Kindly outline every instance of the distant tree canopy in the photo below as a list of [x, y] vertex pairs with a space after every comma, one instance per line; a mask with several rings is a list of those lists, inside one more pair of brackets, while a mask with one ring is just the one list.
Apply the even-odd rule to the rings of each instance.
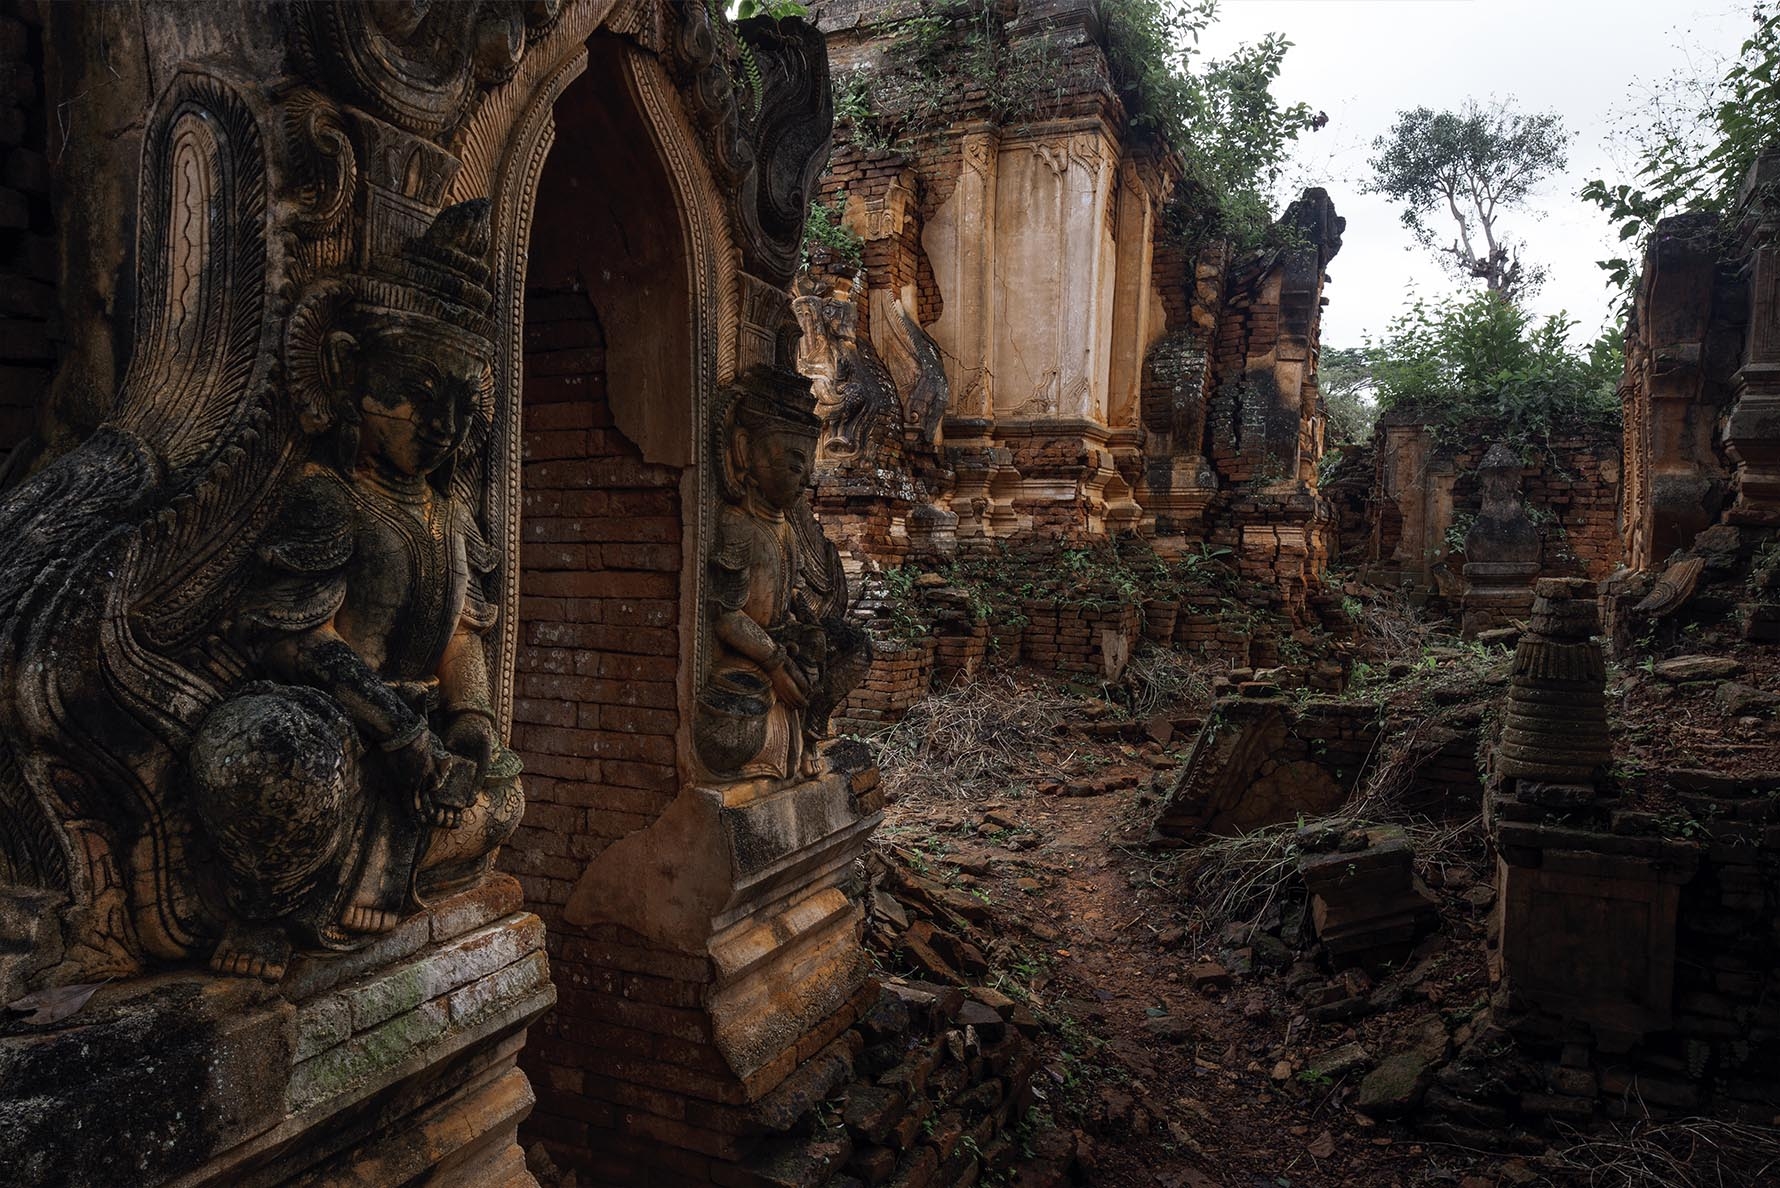
[[1580, 352], [1569, 344], [1568, 331], [1573, 324], [1558, 314], [1538, 322], [1521, 308], [1486, 291], [1435, 303], [1418, 301], [1390, 324], [1382, 340], [1368, 342], [1364, 351], [1381, 410], [1412, 409], [1426, 422], [1462, 430], [1481, 419], [1496, 420], [1525, 442], [1540, 438], [1561, 424], [1583, 420], [1617, 425], [1620, 412], [1615, 389], [1624, 365], [1617, 338], [1606, 334]]
[[1634, 254], [1600, 261], [1612, 284], [1628, 293], [1643, 247], [1660, 219], [1688, 209], [1724, 214], [1736, 202], [1741, 186], [1760, 151], [1780, 138], [1780, 2], [1765, 0], [1752, 6], [1753, 30], [1733, 63], [1714, 79], [1674, 75], [1650, 94], [1641, 96], [1629, 135], [1638, 159], [1633, 182], [1609, 186], [1604, 179], [1590, 180], [1581, 195], [1601, 207], [1618, 226], [1618, 240], [1634, 247]]
[[[1402, 223], [1458, 277], [1483, 281], [1489, 293], [1510, 302], [1538, 288], [1546, 271], [1522, 258], [1522, 245], [1505, 233], [1498, 222], [1504, 213], [1523, 208], [1537, 184], [1566, 167], [1570, 136], [1555, 113], [1520, 114], [1503, 102], [1484, 108], [1469, 100], [1460, 110], [1437, 112], [1425, 106], [1402, 112], [1390, 132], [1374, 141], [1373, 176], [1361, 189], [1380, 194], [1402, 206]], [[1450, 226], [1457, 234], [1449, 245], [1436, 226]]]
[[1102, 6], [1107, 52], [1114, 86], [1131, 115], [1133, 129], [1155, 136], [1180, 158], [1187, 185], [1174, 213], [1178, 229], [1190, 240], [1221, 233], [1245, 248], [1263, 242], [1272, 226], [1274, 193], [1290, 146], [1304, 131], [1320, 128], [1327, 120], [1303, 103], [1281, 106], [1271, 90], [1291, 42], [1275, 33], [1219, 59], [1201, 60], [1198, 38], [1216, 20], [1217, 0], [1109, 0]]
[[1334, 445], [1361, 442], [1369, 438], [1378, 412], [1375, 382], [1369, 348], [1325, 348], [1320, 352], [1317, 372], [1319, 389], [1326, 406], [1329, 442]]

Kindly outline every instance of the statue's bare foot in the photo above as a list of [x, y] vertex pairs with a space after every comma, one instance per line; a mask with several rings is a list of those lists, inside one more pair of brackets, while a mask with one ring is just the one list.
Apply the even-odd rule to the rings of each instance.
[[276, 981], [283, 976], [291, 951], [291, 946], [282, 928], [231, 924], [213, 952], [210, 962], [211, 969], [220, 974]]
[[373, 934], [387, 932], [395, 928], [401, 919], [396, 913], [359, 905], [350, 905], [342, 913], [339, 920], [340, 927], [347, 931], [364, 934]]

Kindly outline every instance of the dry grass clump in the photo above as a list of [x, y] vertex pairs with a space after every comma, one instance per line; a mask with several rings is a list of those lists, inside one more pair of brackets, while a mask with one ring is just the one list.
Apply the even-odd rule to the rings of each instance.
[[1363, 613], [1352, 615], [1361, 645], [1361, 652], [1385, 660], [1412, 658], [1424, 650], [1438, 629], [1451, 626], [1449, 620], [1427, 618], [1424, 611], [1412, 603], [1405, 590], [1375, 590], [1367, 595]]
[[1038, 684], [1018, 682], [1007, 674], [991, 674], [950, 690], [928, 694], [885, 734], [875, 739], [885, 792], [895, 797], [969, 799], [1006, 793], [1012, 786], [1055, 780], [1062, 763], [1053, 753], [1049, 761], [1039, 759], [1040, 750], [1054, 751], [1058, 744], [1057, 725], [1073, 710], [1079, 710], [1080, 700]]
[[1143, 721], [1165, 712], [1204, 706], [1211, 701], [1215, 676], [1228, 669], [1228, 663], [1187, 656], [1168, 648], [1146, 643], [1141, 646], [1128, 662], [1114, 696], [1133, 719]]
[[1548, 1171], [1547, 1183], [1602, 1188], [1743, 1188], [1780, 1182], [1780, 1130], [1707, 1118], [1688, 1118], [1665, 1122], [1647, 1121], [1615, 1125], [1598, 1134], [1574, 1133], [1571, 1145], [1550, 1152], [1539, 1161]]
[[1277, 824], [1232, 836], [1206, 837], [1180, 856], [1178, 872], [1193, 931], [1201, 947], [1214, 945], [1229, 924], [1260, 928], [1271, 911], [1296, 895], [1302, 903], [1298, 864], [1303, 851], [1297, 839], [1300, 828], [1325, 826], [1366, 827], [1389, 824], [1401, 829], [1415, 850], [1415, 870], [1425, 876], [1430, 869], [1462, 864], [1475, 868], [1482, 857], [1482, 815], [1458, 822], [1442, 822], [1404, 813], [1387, 798], [1368, 796], [1329, 816]]

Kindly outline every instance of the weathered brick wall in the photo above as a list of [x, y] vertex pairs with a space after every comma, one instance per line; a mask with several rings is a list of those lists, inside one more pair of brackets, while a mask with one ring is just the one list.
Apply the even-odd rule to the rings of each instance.
[[875, 641], [873, 659], [865, 676], [835, 712], [834, 722], [837, 732], [869, 732], [899, 721], [928, 691], [937, 644], [931, 639], [903, 643], [885, 639]]
[[[1613, 425], [1560, 427], [1533, 445], [1522, 473], [1522, 492], [1532, 516], [1540, 525], [1544, 544], [1541, 577], [1583, 576], [1602, 580], [1618, 566], [1624, 553], [1620, 527], [1621, 438]], [[1429, 456], [1429, 469], [1453, 473], [1451, 517], [1444, 524], [1432, 523], [1428, 530], [1440, 538], [1410, 545], [1443, 553], [1448, 526], [1456, 539], [1482, 508], [1479, 466], [1490, 445], [1502, 436], [1502, 427], [1484, 420], [1465, 427], [1462, 441], [1436, 439]], [[1383, 423], [1373, 441], [1377, 469], [1361, 534], [1374, 541], [1365, 555], [1373, 562], [1392, 557], [1403, 540], [1404, 519], [1395, 501], [1384, 493], [1385, 469], [1390, 461], [1383, 446]], [[1448, 569], [1455, 573], [1464, 560], [1460, 552], [1447, 560]], [[1346, 537], [1354, 530], [1344, 523], [1342, 552], [1349, 553]]]
[[1027, 662], [1042, 670], [1116, 678], [1142, 631], [1141, 610], [1134, 602], [1118, 602], [1116, 592], [1104, 593], [1105, 602], [1088, 605], [1075, 605], [1050, 599], [1028, 599], [1021, 604], [1027, 622], [1022, 635], [1022, 653]]
[[652, 822], [675, 796], [681, 542], [680, 471], [647, 463], [614, 424], [607, 396], [604, 336], [591, 304], [578, 293], [534, 292], [527, 299], [520, 633], [512, 743], [526, 763], [527, 816], [502, 853], [502, 865], [521, 880], [528, 906], [544, 917], [559, 1005], [533, 1032], [524, 1059], [539, 1099], [527, 1133], [564, 1145], [563, 1159], [582, 1168], [617, 1142], [644, 1148], [673, 1138], [651, 1129], [683, 1125], [685, 1103], [666, 1104], [674, 1087], [717, 1093], [722, 1071], [693, 1040], [709, 1037], [699, 1006], [708, 963], [660, 952], [613, 927], [585, 931], [563, 923], [560, 913], [575, 879], [611, 842]]
[[[650, 465], [614, 425], [605, 392], [604, 337], [592, 307], [579, 294], [533, 294], [527, 304], [521, 595], [522, 645], [517, 659], [514, 746], [527, 759], [528, 818], [508, 851], [532, 901], [560, 905], [580, 867], [612, 841], [652, 822], [678, 791], [676, 752], [681, 536], [678, 469]], [[575, 852], [529, 871], [524, 865], [572, 842]]]
[[1380, 515], [1389, 514], [1395, 522], [1394, 530], [1400, 532], [1400, 515], [1394, 507], [1385, 508], [1376, 501], [1374, 481], [1377, 465], [1377, 442], [1370, 441], [1342, 446], [1340, 456], [1328, 470], [1318, 489], [1331, 506], [1331, 560], [1343, 568], [1354, 568], [1366, 561], [1374, 520]]
[[[1539, 448], [1535, 464], [1523, 470], [1523, 493], [1530, 508], [1548, 511], [1551, 519], [1542, 526], [1546, 547], [1540, 576], [1585, 576], [1595, 580], [1603, 579], [1617, 567], [1623, 551], [1618, 522], [1620, 456], [1618, 437], [1610, 431], [1575, 431], [1553, 436]], [[1461, 474], [1454, 486], [1455, 511], [1474, 516], [1482, 503], [1477, 470], [1487, 446], [1475, 441], [1453, 459]]]
[[0, 474], [10, 453], [30, 435], [57, 358], [60, 331], [56, 287], [57, 263], [50, 199], [50, 172], [46, 152], [43, 48], [33, 6], [14, 0], [0, 0]]

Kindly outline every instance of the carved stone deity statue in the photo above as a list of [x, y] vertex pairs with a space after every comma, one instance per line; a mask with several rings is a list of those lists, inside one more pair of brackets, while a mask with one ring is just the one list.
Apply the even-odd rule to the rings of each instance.
[[810, 381], [788, 370], [758, 367], [742, 375], [731, 388], [717, 426], [715, 467], [724, 495], [709, 561], [710, 672], [702, 695], [696, 737], [701, 760], [715, 776], [734, 778], [807, 778], [818, 774], [817, 745], [826, 729], [828, 715], [862, 675], [866, 646], [864, 634], [845, 620], [846, 584], [837, 549], [821, 535], [804, 496], [822, 423], [813, 413]]
[[517, 760], [497, 738], [482, 636], [496, 619], [482, 584], [496, 562], [467, 502], [453, 491], [453, 474], [489, 382], [492, 354], [485, 203], [448, 208], [400, 257], [313, 294], [293, 333], [313, 332], [317, 373], [307, 378], [322, 399], [302, 412], [320, 447], [289, 488], [256, 551], [257, 567], [233, 618], [234, 641], [262, 677], [216, 707], [199, 728], [190, 757], [195, 807], [225, 871], [232, 920], [211, 964], [221, 971], [276, 977], [292, 939], [333, 948], [393, 927], [416, 903], [417, 889], [459, 882], [483, 872], [492, 851], [518, 821]]
[[475, 882], [522, 815], [517, 759], [498, 740], [483, 639], [497, 616], [483, 584], [497, 557], [478, 529], [467, 469], [486, 430], [493, 355], [487, 202], [450, 206], [416, 233], [397, 226], [361, 265], [329, 268], [302, 285], [286, 318], [278, 377], [248, 389], [215, 386], [225, 417], [212, 461], [179, 468], [179, 432], [210, 406], [179, 406], [166, 388], [131, 388], [123, 416], [0, 503], [0, 524], [29, 545], [0, 569], [0, 589], [32, 591], [13, 599], [0, 657], [0, 807], [30, 845], [1, 854], [8, 897], [36, 894], [61, 906], [43, 910], [35, 948], [0, 970], [16, 986], [129, 975], [151, 961], [207, 957], [217, 972], [277, 979], [295, 948], [355, 948], [423, 906], [427, 896]]
[[1468, 636], [1525, 616], [1534, 602], [1532, 584], [1541, 567], [1542, 544], [1539, 530], [1527, 511], [1521, 492], [1521, 462], [1515, 451], [1500, 441], [1491, 446], [1480, 466], [1482, 507], [1464, 539], [1466, 589], [1464, 595], [1463, 632]]

